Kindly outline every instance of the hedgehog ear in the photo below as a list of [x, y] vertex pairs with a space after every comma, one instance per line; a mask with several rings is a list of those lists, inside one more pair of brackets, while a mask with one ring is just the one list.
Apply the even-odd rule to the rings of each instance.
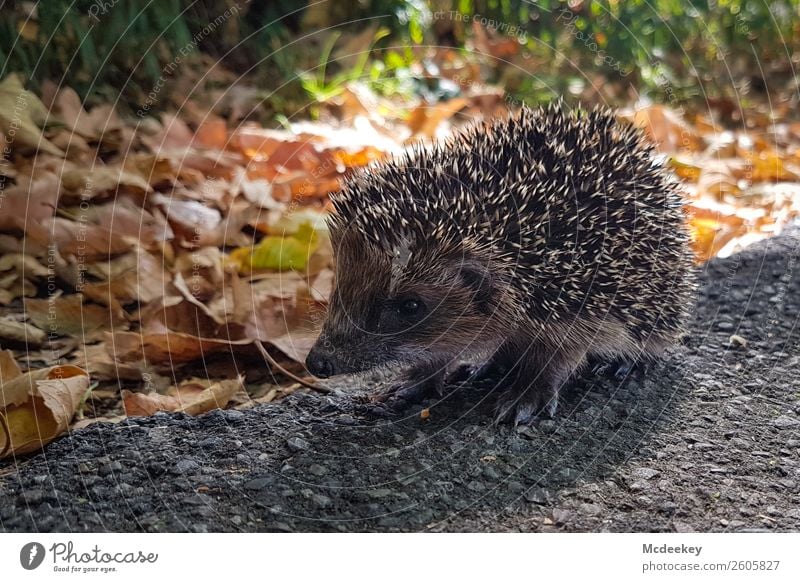
[[471, 289], [473, 293], [473, 300], [480, 305], [486, 306], [494, 294], [495, 290], [495, 284], [490, 271], [487, 266], [479, 262], [467, 261], [459, 264], [459, 275], [461, 280], [467, 288]]

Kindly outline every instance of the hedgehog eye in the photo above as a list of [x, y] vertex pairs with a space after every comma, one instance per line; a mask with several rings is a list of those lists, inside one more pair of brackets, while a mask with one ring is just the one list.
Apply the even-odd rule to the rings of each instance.
[[406, 298], [401, 298], [395, 303], [397, 311], [402, 317], [409, 318], [415, 317], [422, 313], [425, 307], [423, 301], [417, 297], [404, 297]]
[[399, 304], [399, 309], [402, 314], [406, 316], [411, 316], [416, 315], [420, 311], [422, 306], [421, 302], [415, 299], [405, 299]]

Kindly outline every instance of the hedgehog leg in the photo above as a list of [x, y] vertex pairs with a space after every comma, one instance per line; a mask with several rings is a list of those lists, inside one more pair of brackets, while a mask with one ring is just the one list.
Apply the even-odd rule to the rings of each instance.
[[466, 382], [472, 383], [477, 382], [481, 382], [494, 377], [505, 375], [508, 371], [504, 360], [500, 359], [496, 354], [489, 359], [482, 363], [470, 364], [466, 364], [458, 368], [451, 374], [447, 376], [446, 383], [451, 384]]
[[432, 394], [442, 396], [444, 383], [446, 366], [431, 362], [427, 362], [415, 366], [406, 371], [400, 381], [391, 385], [377, 395], [377, 400], [387, 400], [395, 398], [413, 402]]
[[496, 412], [496, 423], [510, 422], [516, 425], [529, 423], [543, 412], [553, 418], [557, 409], [559, 392], [583, 361], [583, 354], [573, 355], [562, 353], [548, 353], [542, 350], [538, 350], [531, 354], [518, 358], [512, 369], [511, 384], [499, 397]]

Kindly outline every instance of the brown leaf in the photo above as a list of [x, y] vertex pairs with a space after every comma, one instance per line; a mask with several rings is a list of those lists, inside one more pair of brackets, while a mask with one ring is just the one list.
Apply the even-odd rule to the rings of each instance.
[[107, 336], [106, 344], [111, 357], [124, 362], [145, 361], [154, 364], [168, 363], [175, 364], [185, 363], [204, 358], [216, 353], [230, 351], [234, 348], [244, 346], [253, 342], [249, 339], [231, 341], [223, 339], [202, 338], [186, 333], [180, 333], [166, 330], [160, 333], [116, 332]]
[[176, 387], [171, 388], [167, 396], [156, 393], [137, 393], [126, 390], [121, 391], [125, 411], [128, 416], [149, 416], [161, 411], [179, 411], [194, 416], [219, 408], [224, 408], [235, 394], [243, 389], [243, 375], [236, 379], [219, 381], [199, 379], [191, 379], [183, 382]]
[[157, 300], [172, 291], [169, 282], [163, 260], [141, 249], [136, 249], [130, 253], [109, 261], [87, 265], [87, 271], [95, 276], [108, 279], [104, 282], [84, 283], [80, 289], [86, 296], [100, 303], [108, 303], [110, 297], [124, 305], [136, 302], [147, 303]]
[[677, 112], [663, 105], [655, 104], [637, 110], [633, 117], [634, 125], [644, 128], [645, 132], [652, 141], [656, 143], [659, 151], [666, 153], [674, 153], [682, 151], [696, 152], [703, 148], [703, 139], [697, 130], [686, 122]]
[[205, 120], [199, 126], [194, 136], [193, 145], [218, 149], [225, 149], [228, 143], [228, 133], [225, 120], [220, 118]]
[[297, 300], [293, 302], [282, 300], [272, 297], [263, 297], [250, 313], [250, 318], [245, 327], [246, 337], [268, 343], [276, 347], [287, 356], [298, 362], [304, 362], [319, 333], [314, 327], [308, 315], [308, 297], [299, 291]]
[[134, 248], [134, 241], [103, 226], [87, 224], [83, 222], [70, 220], [58, 217], [52, 220], [47, 226], [47, 230], [51, 233], [60, 254], [65, 257], [70, 256], [81, 262], [93, 261], [123, 254]]
[[[26, 299], [24, 305], [25, 312], [33, 324], [45, 331], [51, 336], [61, 335], [72, 336], [87, 339], [97, 330], [108, 329], [112, 326], [112, 315], [109, 308], [85, 302], [82, 294], [72, 294], [51, 297], [47, 299]], [[117, 326], [122, 325], [124, 321], [116, 320]]]
[[79, 96], [75, 91], [68, 87], [63, 87], [55, 98], [54, 107], [55, 112], [72, 134], [77, 134], [91, 141], [98, 141], [111, 132], [122, 130], [122, 124], [110, 103], [94, 107], [89, 114], [84, 109]]
[[140, 196], [153, 191], [146, 180], [141, 176], [126, 170], [121, 166], [110, 166], [96, 165], [88, 169], [75, 167], [65, 170], [61, 175], [62, 184], [67, 191], [80, 195], [82, 200], [93, 198], [103, 193], [124, 192], [132, 192]]
[[112, 203], [101, 205], [96, 208], [95, 218], [98, 224], [121, 236], [125, 236], [138, 239], [141, 244], [148, 246], [172, 239], [174, 235], [168, 223], [157, 210], [155, 215], [135, 205], [126, 198], [120, 197]]
[[455, 98], [435, 105], [426, 104], [420, 105], [411, 112], [407, 123], [415, 136], [422, 136], [431, 138], [437, 136], [437, 131], [442, 123], [448, 120], [466, 106], [470, 102], [464, 98]]
[[156, 393], [148, 393], [132, 392], [128, 390], [122, 390], [121, 394], [124, 410], [126, 415], [131, 417], [136, 416], [151, 416], [157, 412], [162, 411], [174, 411], [178, 409], [179, 403], [175, 397], [163, 395]]
[[23, 374], [14, 357], [13, 351], [8, 350], [2, 350], [0, 353], [0, 386]]
[[27, 186], [17, 185], [8, 187], [4, 192], [0, 209], [0, 231], [9, 231], [20, 230], [26, 233], [32, 226], [41, 228], [43, 223], [54, 216], [61, 189], [59, 178], [53, 174], [47, 173], [38, 177]]
[[112, 358], [109, 354], [110, 349], [103, 343], [84, 345], [70, 358], [70, 362], [86, 370], [94, 380], [109, 380], [114, 382], [125, 381], [140, 382], [145, 377], [149, 378], [151, 383], [160, 378], [153, 370], [142, 366], [140, 362], [132, 363], [126, 363]]
[[36, 347], [41, 346], [44, 342], [46, 338], [46, 333], [40, 329], [29, 324], [4, 318], [0, 320], [0, 340], [4, 343], [9, 342]]
[[235, 394], [243, 390], [244, 386], [244, 377], [240, 375], [235, 379], [214, 382], [210, 380], [190, 380], [176, 387], [177, 397], [181, 404], [178, 410], [187, 414], [194, 416], [219, 408], [224, 408], [230, 401]]

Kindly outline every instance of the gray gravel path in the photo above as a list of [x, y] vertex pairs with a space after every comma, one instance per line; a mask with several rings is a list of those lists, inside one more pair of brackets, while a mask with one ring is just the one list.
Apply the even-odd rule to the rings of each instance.
[[[797, 326], [800, 309], [800, 236], [781, 236], [732, 258], [707, 264], [690, 336], [663, 363], [625, 381], [587, 376], [568, 391], [559, 416], [520, 430], [490, 425], [491, 385], [456, 387], [441, 401], [429, 401], [390, 416], [358, 399], [370, 381], [351, 382], [347, 395], [297, 394], [279, 403], [242, 411], [219, 411], [197, 418], [166, 414], [80, 430], [49, 446], [41, 455], [0, 464], [0, 531], [28, 531], [699, 531], [800, 530], [800, 355]], [[728, 347], [732, 333], [747, 339], [747, 347]], [[423, 405], [431, 410], [428, 420], [419, 418]]]

